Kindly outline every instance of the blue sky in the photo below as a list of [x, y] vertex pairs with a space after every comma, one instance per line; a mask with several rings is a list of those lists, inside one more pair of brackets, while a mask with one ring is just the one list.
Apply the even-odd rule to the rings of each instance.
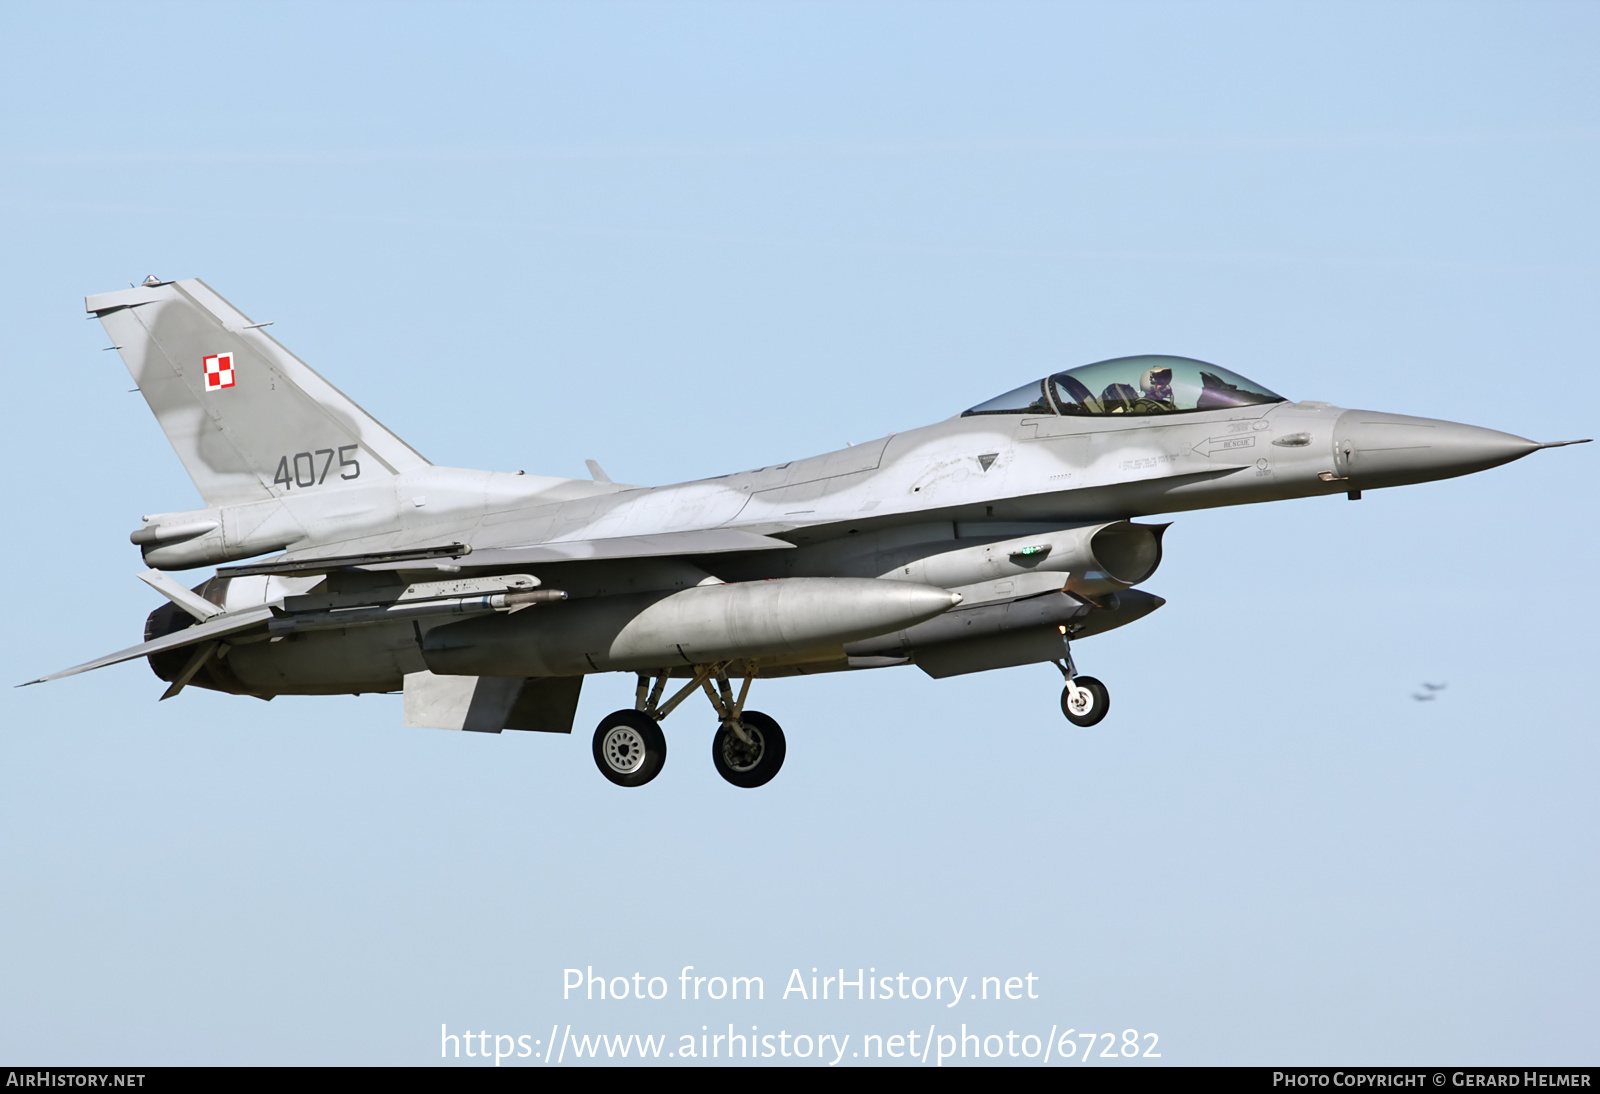
[[[1214, 361], [1290, 396], [1475, 423], [1545, 440], [1594, 436], [1599, 144], [1595, 5], [1507, 4], [42, 5], [11, 10], [0, 54], [0, 292], [12, 619], [0, 642], [14, 682], [132, 643], [154, 602], [127, 536], [143, 513], [191, 507], [195, 493], [80, 299], [145, 277], [202, 277], [436, 463], [579, 476], [593, 457], [621, 482], [664, 483], [778, 462], [940, 419], [1047, 371], [1123, 354], [1166, 351]], [[910, 669], [758, 685], [756, 705], [787, 727], [784, 773], [759, 793], [725, 786], [709, 765], [710, 715], [692, 705], [665, 724], [672, 750], [663, 776], [640, 793], [614, 789], [591, 766], [589, 728], [630, 699], [631, 678], [591, 678], [571, 739], [402, 729], [398, 698], [247, 700], [191, 690], [158, 706], [161, 684], [136, 663], [0, 697], [0, 1058], [48, 1063], [428, 1063], [450, 1030], [690, 1033], [719, 1023], [855, 1035], [923, 1030], [1157, 1032], [1165, 1063], [1593, 1063], [1597, 1045], [1594, 615], [1594, 447], [1553, 451], [1473, 477], [1394, 491], [1179, 515], [1150, 588], [1170, 603], [1144, 622], [1079, 647], [1080, 666], [1112, 687], [1112, 715], [1093, 731], [1066, 725], [1047, 665], [935, 682]], [[1037, 974], [1040, 998], [941, 1012], [931, 1003], [809, 1005], [775, 998], [794, 967], [959, 976]], [[764, 976], [770, 998], [757, 1004], [563, 1002], [563, 968]], [[1409, 698], [1423, 679], [1450, 685], [1428, 705]]]

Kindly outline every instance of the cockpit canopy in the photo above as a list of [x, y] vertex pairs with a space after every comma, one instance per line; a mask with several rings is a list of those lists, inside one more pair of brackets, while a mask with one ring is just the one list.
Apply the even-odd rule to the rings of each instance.
[[962, 416], [995, 414], [1094, 416], [1114, 414], [1143, 415], [1193, 412], [1286, 401], [1282, 397], [1228, 370], [1193, 359], [1162, 355], [1145, 355], [1112, 359], [1061, 372], [1006, 393], [965, 411]]

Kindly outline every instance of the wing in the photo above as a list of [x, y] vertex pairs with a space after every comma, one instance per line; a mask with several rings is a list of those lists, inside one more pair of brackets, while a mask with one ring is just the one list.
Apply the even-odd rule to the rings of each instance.
[[794, 548], [791, 542], [742, 530], [722, 528], [597, 539], [552, 541], [540, 544], [474, 550], [465, 544], [455, 543], [412, 550], [317, 557], [292, 552], [263, 562], [218, 569], [218, 576], [227, 577], [268, 574], [312, 574], [357, 567], [372, 570], [394, 570], [496, 568], [540, 563], [687, 556]]
[[687, 556], [794, 548], [794, 544], [777, 538], [735, 529], [715, 528], [585, 540], [553, 541], [535, 545], [477, 550], [461, 564], [468, 566], [497, 566], [574, 561]]
[[[713, 529], [589, 540], [555, 541], [537, 545], [479, 550], [457, 543], [405, 551], [301, 558], [285, 555], [262, 563], [219, 568], [219, 577], [271, 574], [314, 574], [356, 569], [372, 571], [501, 568], [525, 564], [594, 560], [689, 556], [759, 550], [790, 549], [795, 545], [780, 539], [732, 529]], [[41, 683], [228, 635], [269, 621], [275, 615], [271, 607], [263, 606], [213, 618], [171, 634], [26, 683]], [[175, 592], [153, 582], [159, 591], [176, 600]], [[194, 615], [194, 608], [177, 601]], [[200, 599], [182, 590], [191, 601]]]

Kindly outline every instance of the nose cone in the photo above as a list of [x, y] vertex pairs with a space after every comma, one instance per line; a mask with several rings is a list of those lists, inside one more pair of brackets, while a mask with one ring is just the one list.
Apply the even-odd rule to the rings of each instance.
[[1423, 482], [1468, 474], [1511, 462], [1543, 447], [1537, 442], [1499, 431], [1454, 422], [1351, 409], [1338, 418], [1335, 431], [1335, 463], [1341, 476], [1348, 478], [1353, 488], [1373, 488]]

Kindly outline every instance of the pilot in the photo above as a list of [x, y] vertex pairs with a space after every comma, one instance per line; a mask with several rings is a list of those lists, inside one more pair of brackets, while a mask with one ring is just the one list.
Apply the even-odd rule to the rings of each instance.
[[1171, 367], [1152, 367], [1144, 371], [1140, 378], [1141, 397], [1135, 401], [1132, 410], [1136, 413], [1151, 413], [1177, 410], [1171, 384], [1173, 373]]

